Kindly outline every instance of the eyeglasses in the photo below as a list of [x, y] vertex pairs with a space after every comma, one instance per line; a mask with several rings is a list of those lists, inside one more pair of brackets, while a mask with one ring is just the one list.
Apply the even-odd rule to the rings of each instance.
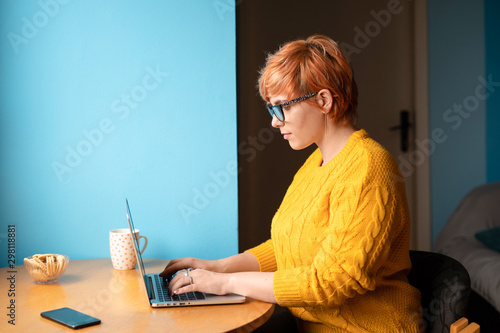
[[274, 115], [283, 123], [285, 119], [283, 110], [282, 108], [295, 103], [303, 101], [312, 97], [316, 95], [318, 93], [316, 92], [312, 93], [310, 93], [297, 98], [286, 102], [281, 104], [275, 105], [267, 104], [267, 108], [272, 118]]

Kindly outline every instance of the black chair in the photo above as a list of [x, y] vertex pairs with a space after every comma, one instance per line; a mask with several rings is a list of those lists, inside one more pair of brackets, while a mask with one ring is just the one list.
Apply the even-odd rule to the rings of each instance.
[[454, 259], [445, 255], [431, 252], [419, 251], [410, 251], [410, 256], [412, 264], [412, 268], [408, 276], [409, 282], [415, 287], [420, 290], [422, 297], [421, 301], [422, 305], [423, 323], [422, 331], [429, 333], [440, 332], [450, 332], [450, 325], [461, 318], [466, 316], [469, 299], [471, 293], [470, 282], [470, 278], [468, 273], [461, 263]]

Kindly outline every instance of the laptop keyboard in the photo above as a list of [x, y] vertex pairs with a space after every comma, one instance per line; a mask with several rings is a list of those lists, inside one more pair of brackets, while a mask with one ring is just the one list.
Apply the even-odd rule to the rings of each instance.
[[200, 292], [190, 292], [182, 294], [170, 295], [168, 288], [165, 282], [158, 275], [154, 275], [157, 286], [161, 286], [158, 296], [158, 298], [161, 302], [172, 301], [190, 301], [201, 300], [205, 299], [205, 295]]

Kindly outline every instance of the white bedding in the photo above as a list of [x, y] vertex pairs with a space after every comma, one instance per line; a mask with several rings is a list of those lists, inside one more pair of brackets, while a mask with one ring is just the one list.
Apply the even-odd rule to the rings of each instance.
[[492, 183], [478, 187], [467, 194], [450, 218], [436, 240], [434, 247], [436, 252], [445, 254], [461, 262], [468, 271], [470, 276], [472, 289], [484, 298], [500, 312], [500, 253], [487, 247], [475, 238], [475, 233], [496, 227], [500, 227], [500, 183]]

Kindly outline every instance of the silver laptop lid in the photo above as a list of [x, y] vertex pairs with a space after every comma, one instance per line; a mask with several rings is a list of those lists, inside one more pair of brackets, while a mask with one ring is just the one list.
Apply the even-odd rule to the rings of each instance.
[[133, 222], [132, 216], [130, 210], [128, 199], [126, 199], [126, 206], [127, 218], [130, 230], [131, 235], [133, 239], [134, 246], [134, 250], [136, 257], [138, 266], [143, 279], [146, 291], [147, 294], [150, 299], [151, 297], [150, 292], [151, 292], [149, 284], [146, 275], [146, 273], [142, 258], [142, 256], [139, 249], [140, 249], [139, 245], [138, 240], [134, 231], [135, 229]]

